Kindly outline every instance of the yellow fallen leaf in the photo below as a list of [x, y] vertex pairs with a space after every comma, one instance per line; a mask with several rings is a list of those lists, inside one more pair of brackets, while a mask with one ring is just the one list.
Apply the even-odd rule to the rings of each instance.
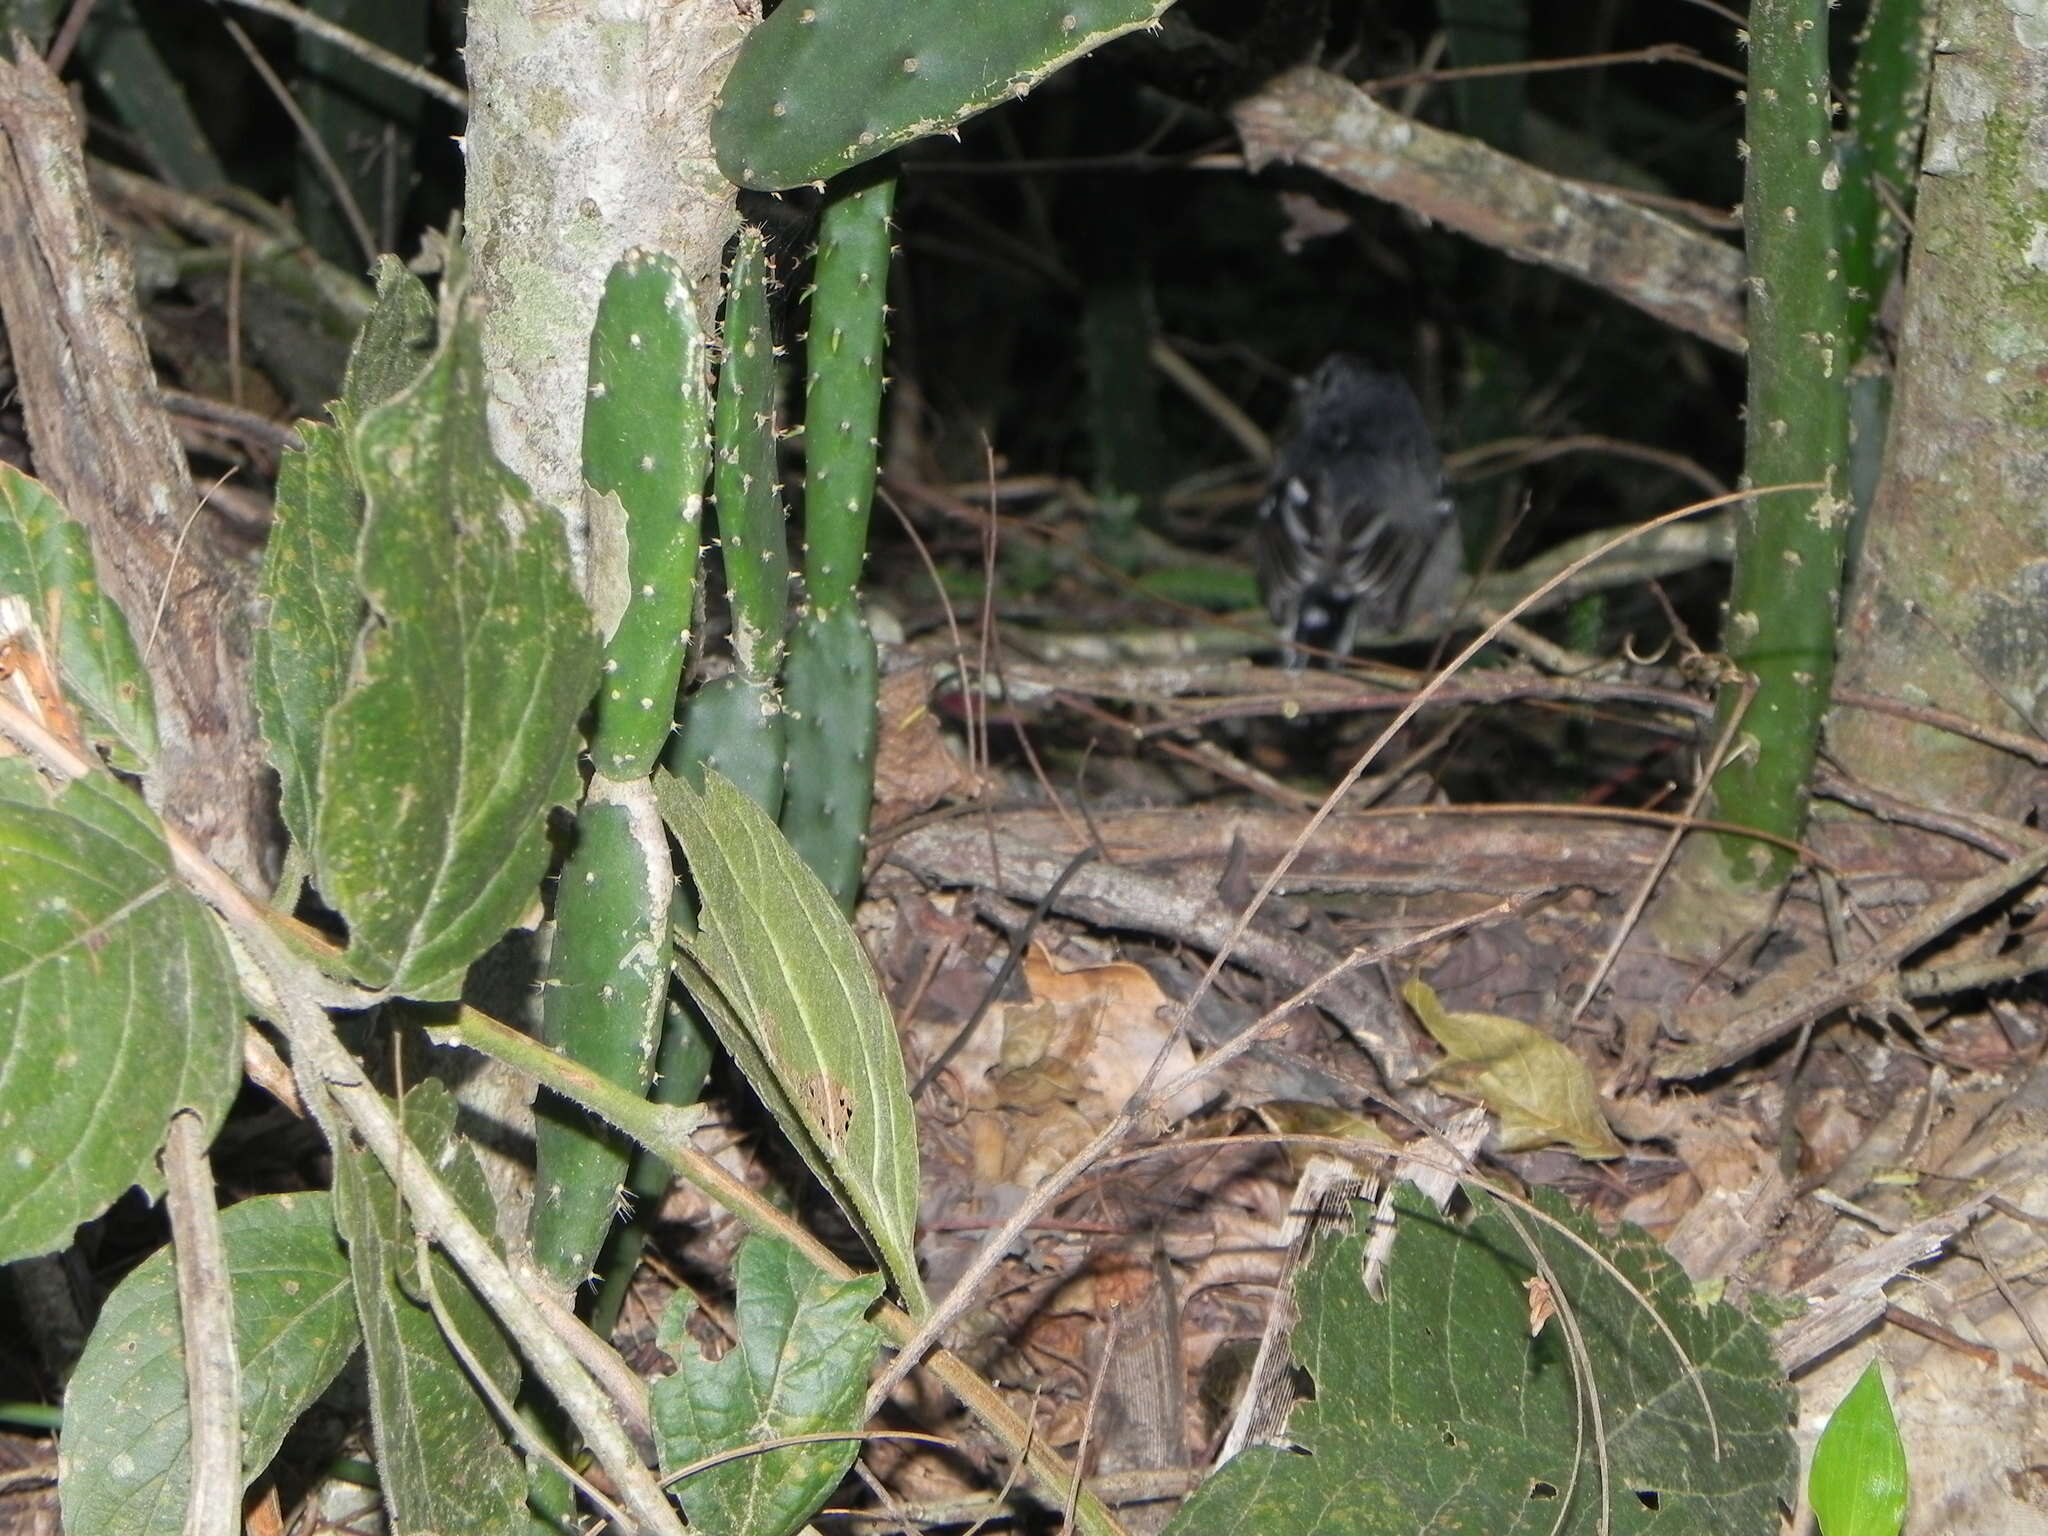
[[1589, 1160], [1619, 1157], [1627, 1150], [1612, 1132], [1600, 1108], [1589, 1070], [1575, 1054], [1533, 1027], [1507, 1016], [1446, 1011], [1432, 988], [1417, 979], [1403, 985], [1402, 994], [1425, 1028], [1447, 1052], [1447, 1060], [1426, 1074], [1424, 1079], [1442, 1091], [1481, 1103], [1500, 1119], [1500, 1148], [1511, 1153], [1561, 1143]]

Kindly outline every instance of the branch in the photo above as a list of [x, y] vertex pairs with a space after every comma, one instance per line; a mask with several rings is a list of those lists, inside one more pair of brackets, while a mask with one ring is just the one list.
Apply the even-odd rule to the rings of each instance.
[[1426, 126], [1383, 106], [1342, 77], [1314, 67], [1285, 73], [1232, 110], [1251, 169], [1277, 161], [1306, 165], [1347, 187], [1396, 204], [1516, 257], [1583, 280], [1717, 346], [1740, 352], [1745, 344], [1742, 308], [1743, 257], [1736, 248], [1634, 205], [1618, 195], [1550, 174], [1474, 140]]
[[190, 1425], [191, 1482], [183, 1529], [186, 1536], [229, 1536], [241, 1530], [243, 1476], [241, 1381], [232, 1294], [203, 1125], [195, 1113], [182, 1109], [171, 1118], [163, 1156], [184, 1351]]

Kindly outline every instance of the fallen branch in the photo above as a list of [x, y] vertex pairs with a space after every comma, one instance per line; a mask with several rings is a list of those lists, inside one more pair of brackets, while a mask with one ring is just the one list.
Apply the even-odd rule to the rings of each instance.
[[1282, 75], [1232, 110], [1251, 169], [1279, 161], [1307, 166], [1354, 190], [1398, 205], [1522, 259], [1580, 279], [1717, 346], [1739, 353], [1745, 347], [1742, 296], [1744, 264], [1740, 250], [1605, 191], [1549, 174], [1470, 138], [1435, 129], [1393, 111], [1341, 76], [1311, 66]]

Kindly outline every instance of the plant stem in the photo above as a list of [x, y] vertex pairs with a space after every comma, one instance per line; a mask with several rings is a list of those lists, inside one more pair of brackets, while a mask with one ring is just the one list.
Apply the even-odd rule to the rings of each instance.
[[[1845, 285], [1836, 243], [1836, 169], [1832, 147], [1826, 0], [1757, 0], [1750, 13], [1745, 220], [1750, 283], [1746, 477], [1752, 487], [1819, 481], [1814, 497], [1755, 498], [1743, 504], [1724, 645], [1736, 665], [1756, 677], [1756, 691], [1727, 764], [1715, 780], [1715, 816], [1782, 837], [1796, 837], [1805, 820], [1810, 776], [1834, 667], [1843, 555], [1850, 519], [1844, 476], [1848, 439]], [[1782, 882], [1791, 867], [1790, 855], [1772, 844], [1724, 837], [1718, 845], [1721, 876], [1737, 888], [1768, 892]], [[1743, 694], [1728, 686], [1719, 703], [1724, 727]]]

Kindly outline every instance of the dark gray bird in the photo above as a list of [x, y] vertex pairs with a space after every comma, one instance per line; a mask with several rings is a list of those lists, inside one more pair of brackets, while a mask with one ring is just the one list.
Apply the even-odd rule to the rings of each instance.
[[1391, 634], [1448, 606], [1462, 571], [1462, 540], [1444, 485], [1440, 456], [1414, 393], [1404, 379], [1347, 354], [1334, 354], [1304, 383], [1278, 449], [1261, 509], [1256, 559], [1261, 592], [1295, 667], [1305, 660], [1304, 645], [1345, 657], [1359, 635]]

